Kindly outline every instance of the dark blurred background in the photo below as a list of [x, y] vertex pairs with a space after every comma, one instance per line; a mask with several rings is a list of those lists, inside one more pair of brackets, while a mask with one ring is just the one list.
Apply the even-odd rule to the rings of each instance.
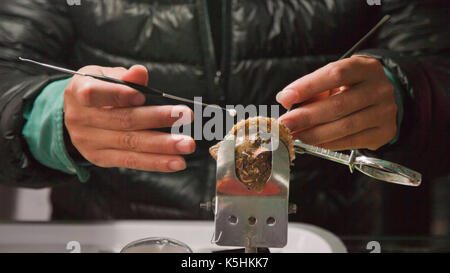
[[[415, 250], [445, 250], [450, 251], [450, 244], [448, 239], [450, 235], [450, 175], [431, 180], [428, 175], [424, 173], [422, 185], [417, 188], [401, 186], [387, 183], [373, 181], [360, 183], [369, 183], [367, 187], [375, 187], [376, 201], [382, 205], [376, 206], [377, 210], [375, 214], [365, 211], [362, 207], [359, 211], [361, 217], [375, 217], [376, 229], [370, 236], [378, 236], [379, 240], [386, 240], [392, 243], [392, 250], [402, 251], [408, 248]], [[52, 211], [50, 201], [50, 189], [31, 189], [7, 187], [0, 184], [0, 222], [17, 221], [50, 221]], [[360, 241], [367, 242], [366, 234], [338, 234], [348, 245], [351, 250], [358, 251], [361, 246]], [[359, 223], [345, 223], [349, 225], [356, 225]], [[335, 168], [334, 163], [330, 163], [331, 168]], [[303, 214], [300, 206], [298, 214]], [[429, 169], [429, 174], [433, 173], [433, 169]], [[328, 174], [334, 176], [334, 170]], [[294, 192], [296, 184], [291, 188]], [[321, 210], [313, 213], [321, 214]], [[303, 168], [309, 172], [311, 169]], [[366, 202], [371, 202], [368, 197]], [[296, 220], [294, 215], [291, 220]], [[347, 174], [348, 170], [344, 170]]]
[[[379, 219], [380, 235], [405, 236], [441, 236], [450, 235], [450, 175], [433, 181], [426, 181], [418, 188], [412, 188], [384, 183], [380, 183], [379, 187], [381, 192], [383, 207], [382, 217]], [[0, 185], [0, 221], [50, 221], [51, 209], [49, 197], [50, 189], [36, 189], [15, 188], [7, 187]]]

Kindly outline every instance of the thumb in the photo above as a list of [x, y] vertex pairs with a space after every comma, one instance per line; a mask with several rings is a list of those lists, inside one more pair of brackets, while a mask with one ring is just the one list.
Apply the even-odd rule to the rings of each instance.
[[130, 82], [146, 86], [148, 83], [148, 72], [145, 66], [141, 65], [135, 65], [130, 68], [122, 75], [121, 80]]

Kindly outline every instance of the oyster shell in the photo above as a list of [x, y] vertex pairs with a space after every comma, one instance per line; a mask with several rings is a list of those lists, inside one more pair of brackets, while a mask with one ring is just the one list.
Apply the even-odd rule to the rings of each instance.
[[[235, 164], [236, 174], [240, 181], [250, 190], [261, 192], [264, 188], [267, 181], [271, 174], [272, 166], [272, 154], [265, 144], [270, 144], [270, 136], [263, 137], [264, 133], [272, 134], [271, 130], [273, 125], [278, 127], [278, 136], [282, 143], [288, 148], [291, 165], [295, 158], [295, 154], [294, 150], [292, 137], [288, 128], [273, 118], [263, 117], [255, 117], [241, 121], [234, 126], [227, 135], [235, 134], [236, 138], [235, 155]], [[217, 153], [222, 142], [220, 142], [210, 148], [209, 151], [212, 157], [217, 161]]]

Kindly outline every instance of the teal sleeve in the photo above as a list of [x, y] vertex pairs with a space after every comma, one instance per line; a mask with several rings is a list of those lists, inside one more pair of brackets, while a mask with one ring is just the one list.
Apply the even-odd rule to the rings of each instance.
[[404, 112], [403, 103], [403, 95], [402, 97], [403, 90], [401, 85], [396, 77], [385, 67], [384, 66], [384, 70], [389, 80], [394, 87], [394, 95], [397, 106], [397, 115], [396, 119], [397, 129], [396, 135], [394, 137], [389, 143], [389, 144], [393, 144], [398, 140], [400, 133], [401, 124], [403, 119]]
[[70, 79], [65, 79], [53, 82], [45, 87], [34, 102], [24, 105], [23, 116], [27, 120], [23, 129], [22, 133], [27, 143], [31, 153], [36, 160], [47, 167], [61, 171], [70, 174], [76, 174], [81, 182], [87, 181], [90, 175], [87, 167], [90, 163], [86, 161], [84, 162], [75, 162], [69, 155], [65, 146], [63, 134], [63, 110], [64, 90]]

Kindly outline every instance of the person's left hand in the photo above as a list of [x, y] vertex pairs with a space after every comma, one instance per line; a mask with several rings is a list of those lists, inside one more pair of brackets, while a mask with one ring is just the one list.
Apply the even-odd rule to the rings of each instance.
[[364, 148], [375, 150], [387, 143], [395, 136], [397, 130], [396, 125], [396, 119], [397, 107], [394, 96], [394, 88], [385, 74], [382, 65], [374, 58], [359, 55], [331, 63], [293, 82], [278, 93], [276, 99], [282, 106], [288, 109], [294, 104], [303, 103], [301, 107], [292, 110], [280, 117], [280, 121], [293, 131], [293, 136], [309, 144], [333, 150], [342, 150]]

